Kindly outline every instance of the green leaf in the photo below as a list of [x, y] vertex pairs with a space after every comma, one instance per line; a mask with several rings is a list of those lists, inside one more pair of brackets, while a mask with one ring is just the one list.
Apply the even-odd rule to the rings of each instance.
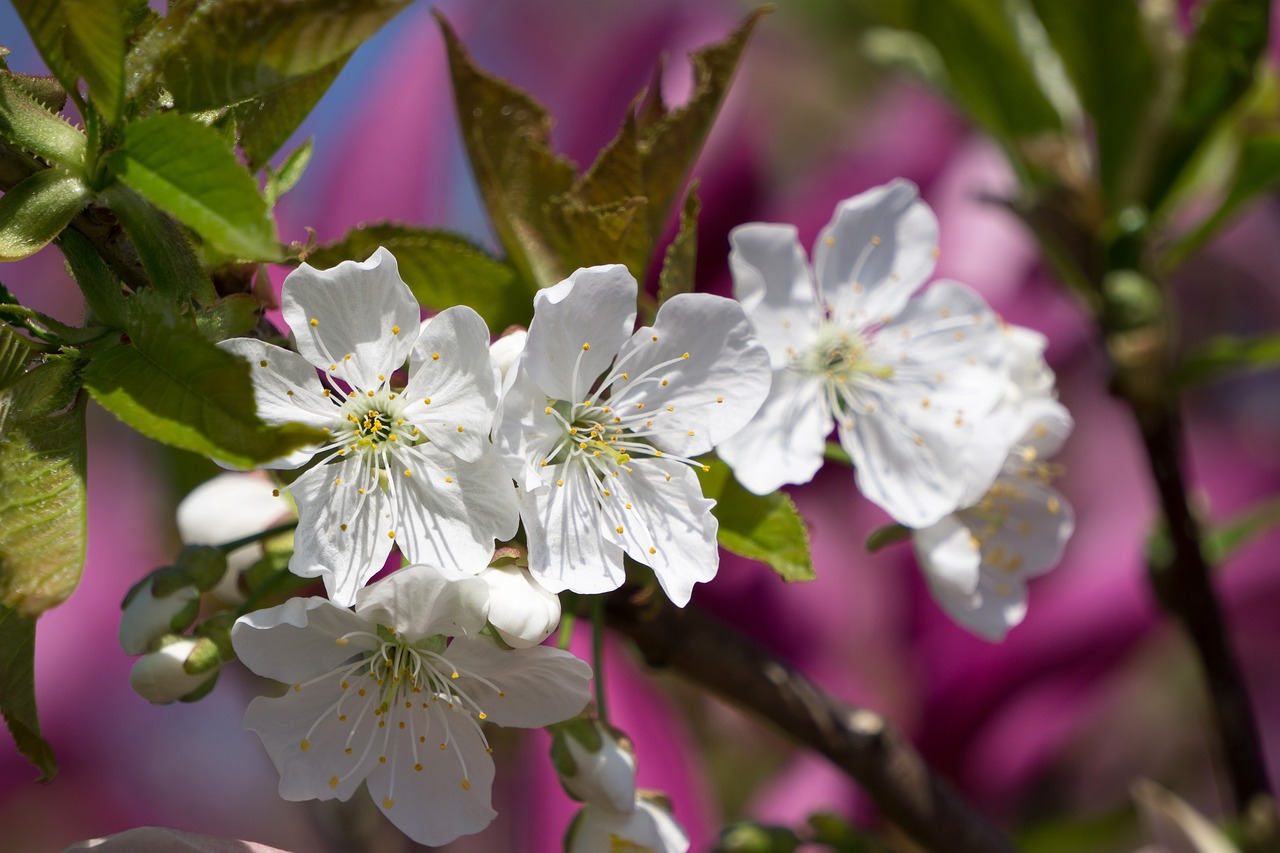
[[100, 324], [115, 328], [123, 328], [126, 321], [126, 301], [119, 285], [86, 237], [69, 228], [61, 236], [58, 242], [74, 278], [84, 294], [88, 310], [86, 319], [89, 324]]
[[753, 495], [736, 482], [724, 463], [711, 457], [704, 457], [711, 471], [698, 471], [704, 495], [717, 501], [712, 511], [719, 523], [718, 543], [730, 552], [767, 564], [786, 581], [807, 581], [815, 578], [809, 546], [808, 532], [803, 520], [790, 497], [781, 491], [765, 496]]
[[176, 303], [192, 298], [205, 305], [213, 303], [218, 298], [212, 283], [200, 263], [186, 235], [168, 215], [122, 184], [115, 184], [102, 193], [101, 198], [119, 219], [136, 250], [153, 288]]
[[57, 79], [51, 76], [40, 76], [15, 73], [11, 75], [14, 82], [25, 95], [52, 113], [59, 113], [65, 105], [67, 98], [67, 94]]
[[0, 323], [0, 389], [7, 388], [24, 373], [27, 365], [35, 355], [34, 349], [26, 339], [8, 326]]
[[117, 121], [123, 108], [125, 43], [125, 0], [60, 0], [67, 28], [64, 45], [67, 56], [88, 83], [91, 103], [111, 124]]
[[344, 56], [314, 72], [285, 85], [262, 97], [239, 104], [232, 111], [248, 167], [252, 171], [262, 168], [290, 137], [328, 89], [350, 57]]
[[475, 66], [446, 19], [437, 10], [435, 14], [445, 39], [461, 133], [475, 177], [500, 242], [523, 279], [540, 288], [558, 283], [568, 271], [551, 250], [544, 207], [548, 199], [568, 192], [576, 180], [575, 164], [552, 153], [550, 146], [551, 119], [543, 107], [523, 91]]
[[677, 294], [693, 292], [695, 285], [696, 251], [697, 246], [696, 233], [697, 218], [700, 208], [696, 182], [685, 197], [678, 233], [666, 251], [659, 279], [659, 304]]
[[400, 274], [420, 303], [429, 308], [439, 310], [459, 304], [471, 305], [484, 319], [495, 334], [512, 324], [528, 324], [532, 314], [532, 291], [521, 281], [512, 267], [491, 257], [482, 249], [455, 234], [392, 223], [377, 223], [350, 231], [341, 241], [316, 248], [306, 256], [306, 262], [324, 270], [346, 260], [365, 260], [380, 246], [386, 247], [397, 259]]
[[1257, 67], [1267, 44], [1270, 15], [1270, 0], [1209, 0], [1199, 7], [1203, 17], [1185, 54], [1182, 70], [1182, 87], [1158, 150], [1147, 202], [1151, 210], [1158, 209], [1214, 126], [1252, 85]]
[[88, 202], [90, 191], [81, 180], [59, 169], [47, 169], [31, 175], [20, 182], [0, 198], [0, 261], [20, 260], [33, 254], [56, 237]]
[[342, 60], [406, 6], [411, 0], [294, 0], [285, 4], [274, 0], [225, 0], [215, 3], [202, 3], [186, 20], [178, 37], [160, 60], [164, 80], [178, 107], [186, 112], [208, 109], [259, 97]]
[[890, 545], [909, 540], [912, 533], [911, 529], [899, 524], [892, 523], [878, 528], [870, 533], [865, 543], [865, 547], [868, 553], [875, 553]]
[[1178, 243], [1171, 255], [1170, 265], [1175, 265], [1205, 243], [1242, 208], [1262, 194], [1280, 185], [1280, 133], [1247, 138], [1242, 142], [1236, 168], [1226, 195], [1217, 210]]
[[312, 153], [312, 140], [308, 138], [306, 142], [289, 155], [278, 171], [267, 167], [268, 175], [265, 194], [267, 204], [273, 208], [281, 196], [297, 185], [310, 161]]
[[1031, 66], [1024, 56], [1004, 3], [987, 0], [909, 0], [898, 5], [884, 24], [920, 33], [936, 48], [945, 68], [951, 95], [978, 123], [999, 140], [1007, 144], [1048, 131], [1057, 131], [1061, 125], [1059, 115], [1039, 86]]
[[218, 249], [240, 259], [270, 261], [282, 258], [273, 218], [252, 177], [246, 172], [218, 132], [182, 115], [173, 112], [155, 114], [129, 124], [125, 130], [122, 146], [108, 160], [120, 180], [172, 215]]
[[72, 68], [66, 54], [66, 21], [62, 0], [13, 0], [13, 6], [21, 18], [34, 44], [48, 68], [67, 91], [74, 88], [78, 76]]
[[41, 782], [47, 783], [52, 781], [57, 772], [57, 764], [51, 748], [41, 734], [35, 701], [34, 668], [35, 620], [21, 615], [8, 608], [0, 607], [0, 708], [18, 750], [41, 771]]
[[237, 467], [248, 468], [288, 454], [299, 447], [324, 442], [323, 432], [297, 424], [268, 426], [258, 418], [249, 376], [250, 364], [210, 343], [200, 332], [194, 319], [163, 300], [159, 294], [144, 291], [129, 299], [128, 334], [105, 340], [90, 352], [91, 359], [84, 371], [85, 386], [100, 404], [142, 434], [172, 446], [201, 453]]
[[85, 558], [85, 442], [84, 401], [72, 361], [57, 357], [25, 373], [0, 395], [0, 605], [17, 610], [21, 615], [33, 617], [67, 599], [78, 583]]
[[49, 109], [45, 104], [33, 98], [21, 81], [12, 74], [0, 72], [0, 134], [22, 148], [52, 162], [75, 168], [81, 167], [85, 159], [86, 141], [83, 134]]
[[228, 295], [207, 308], [196, 312], [195, 321], [202, 335], [210, 341], [215, 343], [235, 337], [245, 336], [256, 326], [260, 315], [261, 306], [253, 296], [241, 293]]
[[1178, 384], [1184, 387], [1207, 381], [1232, 372], [1268, 370], [1280, 367], [1280, 334], [1273, 333], [1247, 338], [1232, 336], [1221, 336], [1212, 339], [1188, 355], [1183, 361], [1175, 376]]
[[1246, 544], [1280, 525], [1280, 499], [1274, 499], [1255, 506], [1228, 521], [1213, 525], [1206, 533], [1203, 545], [1206, 558], [1215, 566], [1220, 566]]
[[1148, 109], [1156, 88], [1156, 71], [1152, 52], [1147, 42], [1138, 6], [1134, 0], [1031, 0], [1087, 112], [1094, 119], [1101, 186], [1115, 209], [1135, 197], [1137, 187], [1130, 186], [1134, 172], [1130, 167], [1136, 142], [1149, 118]]

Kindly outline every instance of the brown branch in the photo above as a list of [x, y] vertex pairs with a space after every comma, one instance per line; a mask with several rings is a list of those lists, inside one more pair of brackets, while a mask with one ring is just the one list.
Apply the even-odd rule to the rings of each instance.
[[1011, 853], [1017, 849], [1007, 837], [973, 809], [957, 791], [935, 773], [902, 734], [878, 714], [842, 704], [790, 666], [773, 657], [746, 638], [696, 607], [676, 608], [659, 595], [651, 597], [629, 585], [608, 597], [605, 616], [609, 625], [632, 639], [651, 667], [670, 667], [707, 689], [777, 726], [786, 736], [821, 753], [859, 783], [870, 794], [882, 815], [927, 849], [941, 853]]

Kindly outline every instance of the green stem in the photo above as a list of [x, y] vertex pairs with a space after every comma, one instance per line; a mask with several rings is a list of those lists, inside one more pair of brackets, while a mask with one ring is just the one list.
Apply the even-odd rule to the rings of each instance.
[[593, 661], [597, 712], [599, 719], [603, 722], [608, 723], [605, 693], [604, 640], [605, 635], [604, 622], [604, 596], [596, 595], [591, 598], [591, 611], [593, 626]]
[[828, 442], [825, 447], [824, 455], [827, 460], [839, 463], [847, 466], [852, 467], [852, 459], [840, 444], [836, 442]]
[[[57, 346], [65, 342], [54, 330], [55, 327], [67, 328], [56, 321], [38, 312], [20, 305], [12, 304], [0, 304], [0, 314], [6, 314], [19, 320], [24, 328], [31, 334], [43, 342]], [[31, 345], [40, 351], [47, 352], [51, 349], [29, 341]]]
[[567, 650], [572, 638], [573, 629], [575, 624], [575, 616], [571, 613], [565, 613], [562, 617], [561, 625], [556, 644], [557, 648], [561, 650]]
[[215, 546], [225, 553], [229, 553], [247, 545], [273, 537], [294, 530], [297, 526], [297, 520], [293, 520], [275, 526], [254, 534]]
[[257, 605], [265, 599], [290, 588], [290, 583], [295, 582], [299, 585], [310, 582], [313, 578], [303, 578], [292, 573], [285, 567], [278, 570], [251, 591], [235, 612], [237, 618], [258, 609]]

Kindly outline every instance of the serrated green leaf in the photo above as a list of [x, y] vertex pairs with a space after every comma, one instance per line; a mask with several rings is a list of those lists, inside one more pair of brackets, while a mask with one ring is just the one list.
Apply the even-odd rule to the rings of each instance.
[[1131, 200], [1137, 188], [1124, 183], [1132, 183], [1130, 164], [1143, 124], [1149, 121], [1148, 108], [1156, 88], [1156, 69], [1151, 49], [1147, 43], [1138, 6], [1134, 0], [1074, 0], [1065, 3], [1052, 0], [1031, 0], [1083, 104], [1094, 121], [1097, 140], [1099, 174], [1103, 190], [1115, 209]]
[[102, 193], [101, 198], [118, 218], [134, 246], [153, 288], [176, 303], [193, 298], [201, 304], [211, 304], [217, 297], [212, 283], [199, 262], [186, 235], [168, 215], [122, 184], [116, 183]]
[[0, 605], [17, 610], [21, 615], [34, 617], [66, 599], [78, 583], [85, 558], [85, 443], [84, 402], [73, 362], [61, 357], [29, 370], [0, 395]]
[[121, 147], [111, 155], [108, 162], [121, 181], [186, 225], [219, 250], [241, 259], [268, 261], [281, 259], [282, 255], [273, 219], [251, 176], [244, 169], [218, 132], [179, 114], [171, 112], [151, 115], [127, 125]]
[[47, 783], [52, 781], [57, 772], [57, 764], [51, 748], [42, 735], [39, 725], [35, 698], [34, 673], [35, 619], [21, 616], [10, 608], [0, 607], [0, 710], [19, 751], [41, 771], [41, 782]]
[[1270, 18], [1270, 0], [1209, 0], [1200, 7], [1202, 19], [1185, 53], [1182, 71], [1183, 84], [1158, 150], [1146, 202], [1151, 210], [1158, 209], [1214, 126], [1253, 84], [1257, 66], [1266, 48]]
[[711, 511], [719, 522], [718, 539], [720, 546], [733, 553], [765, 563], [787, 581], [807, 581], [815, 578], [809, 546], [808, 532], [803, 520], [790, 497], [781, 491], [765, 496], [753, 495], [736, 482], [723, 461], [708, 461], [710, 471], [697, 470], [704, 496], [718, 501]]
[[67, 28], [64, 47], [67, 55], [88, 84], [90, 102], [111, 123], [116, 123], [123, 107], [125, 42], [126, 38], [125, 21], [126, 14], [124, 0], [60, 0]]
[[1280, 334], [1265, 334], [1253, 337], [1221, 336], [1209, 341], [1188, 355], [1183, 361], [1175, 376], [1178, 384], [1183, 387], [1211, 380], [1220, 376], [1234, 372], [1266, 370], [1280, 367]]
[[283, 86], [262, 97], [239, 104], [232, 111], [248, 167], [252, 171], [262, 168], [289, 138], [332, 84], [349, 58], [344, 56], [312, 73]]
[[269, 206], [274, 207], [280, 197], [294, 187], [301, 178], [310, 161], [312, 153], [312, 140], [308, 139], [288, 157], [278, 170], [271, 169], [268, 165], [268, 178], [264, 195]]
[[8, 326], [0, 323], [0, 390], [6, 389], [25, 372], [26, 367], [34, 355], [34, 349], [26, 339]]
[[285, 4], [274, 0], [228, 0], [201, 4], [183, 23], [181, 33], [161, 59], [162, 76], [179, 109], [194, 111], [218, 107], [262, 96], [327, 66], [347, 56], [408, 4], [411, 0], [294, 0]]
[[65, 48], [67, 28], [63, 4], [58, 0], [12, 0], [14, 8], [22, 19], [30, 37], [49, 70], [60, 81], [65, 91], [74, 88], [78, 76], [73, 69], [67, 57]]
[[81, 167], [85, 159], [86, 143], [84, 135], [38, 100], [33, 99], [20, 80], [11, 74], [0, 72], [0, 134], [18, 146], [49, 161], [77, 169]]
[[101, 405], [142, 434], [168, 445], [200, 453], [237, 467], [248, 468], [285, 455], [299, 447], [323, 442], [323, 432], [297, 424], [267, 426], [257, 416], [247, 362], [218, 348], [201, 334], [194, 319], [152, 292], [141, 292], [130, 299], [127, 334], [106, 340], [89, 352], [90, 360], [84, 371], [85, 387]]
[[31, 255], [54, 239], [87, 203], [91, 192], [79, 179], [59, 169], [47, 169], [28, 176], [0, 198], [0, 261], [20, 260]]
[[245, 336], [256, 326], [261, 312], [261, 307], [257, 300], [248, 294], [232, 294], [222, 298], [207, 308], [196, 312], [195, 317], [196, 323], [202, 335], [210, 341], [215, 343], [235, 337]]
[[550, 147], [551, 119], [544, 108], [528, 94], [505, 81], [484, 72], [475, 65], [445, 18], [437, 10], [435, 14], [444, 35], [462, 137], [482, 196], [499, 239], [511, 263], [525, 280], [540, 288], [558, 283], [570, 270], [553, 254], [545, 212], [547, 200], [568, 192], [574, 185], [577, 170], [573, 163], [554, 154]]
[[308, 263], [322, 269], [331, 267], [345, 260], [365, 260], [380, 246], [386, 247], [397, 258], [400, 274], [423, 306], [438, 310], [461, 304], [470, 305], [483, 317], [492, 332], [497, 333], [511, 324], [528, 324], [532, 314], [532, 290], [520, 280], [514, 269], [458, 235], [393, 223], [376, 223], [349, 232], [342, 240], [313, 250], [306, 258]]
[[659, 305], [676, 294], [693, 292], [695, 287], [696, 251], [697, 247], [696, 232], [697, 218], [700, 208], [696, 181], [690, 188], [684, 202], [678, 233], [666, 251], [659, 279]]
[[67, 94], [57, 79], [51, 76], [43, 76], [15, 73], [11, 75], [14, 82], [25, 95], [52, 113], [59, 113], [65, 105], [67, 98]]
[[126, 320], [126, 301], [119, 285], [88, 239], [74, 230], [68, 229], [61, 235], [58, 242], [74, 278], [84, 294], [88, 310], [86, 319], [89, 324], [123, 328]]

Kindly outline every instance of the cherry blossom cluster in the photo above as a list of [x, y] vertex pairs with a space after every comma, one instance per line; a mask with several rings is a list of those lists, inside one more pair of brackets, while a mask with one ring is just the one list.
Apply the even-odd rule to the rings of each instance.
[[841, 202], [816, 241], [810, 265], [791, 225], [747, 224], [732, 231], [730, 263], [736, 294], [769, 354], [773, 379], [769, 395], [754, 421], [722, 444], [718, 452], [744, 486], [758, 494], [809, 481], [821, 466], [832, 430], [853, 463], [859, 491], [911, 532], [918, 560], [937, 601], [961, 626], [997, 641], [1026, 614], [1026, 580], [1055, 566], [1074, 525], [1070, 506], [1051, 486], [1060, 469], [1048, 461], [1071, 431], [1071, 417], [1056, 399], [1053, 375], [1043, 360], [1045, 341], [1038, 333], [1004, 324], [977, 293], [953, 281], [928, 282], [939, 254], [937, 220], [909, 181], [899, 180]]

